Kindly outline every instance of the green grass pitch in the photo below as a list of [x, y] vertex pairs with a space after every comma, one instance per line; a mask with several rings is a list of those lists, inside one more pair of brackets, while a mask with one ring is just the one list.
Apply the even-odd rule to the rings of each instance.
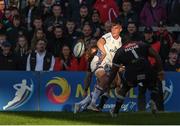
[[150, 114], [152, 113], [129, 112], [125, 113], [120, 113], [117, 118], [113, 118], [107, 113], [84, 112], [75, 114], [68, 112], [0, 112], [0, 124], [7, 125], [12, 125], [10, 124], [19, 125], [35, 125], [33, 124], [40, 125], [60, 125], [64, 124], [73, 125], [82, 125], [87, 124], [91, 125], [93, 124], [100, 125], [98, 124], [107, 125], [112, 125], [117, 124], [115, 125], [120, 125], [127, 124], [125, 125], [138, 124], [145, 124], [143, 125], [150, 124], [164, 124], [162, 125], [171, 124], [180, 124], [180, 113], [158, 113], [155, 115]]

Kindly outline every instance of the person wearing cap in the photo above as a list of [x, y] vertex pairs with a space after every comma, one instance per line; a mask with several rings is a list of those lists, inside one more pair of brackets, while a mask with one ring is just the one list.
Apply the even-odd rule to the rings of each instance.
[[157, 32], [155, 33], [157, 37], [157, 38], [160, 42], [161, 46], [159, 54], [160, 54], [163, 64], [165, 63], [165, 61], [168, 57], [168, 56], [170, 49], [172, 46], [174, 42], [174, 38], [173, 38], [171, 33], [169, 32], [168, 31], [166, 27], [166, 22], [164, 21], [160, 21], [159, 23]]
[[46, 51], [46, 44], [47, 44], [46, 40], [41, 39], [37, 41], [36, 46], [36, 50], [31, 52], [28, 56], [27, 61], [26, 70], [29, 71], [52, 71], [54, 67], [55, 61], [54, 57], [50, 52]]
[[11, 50], [11, 44], [7, 41], [6, 41], [2, 43], [2, 52], [0, 52], [0, 70], [17, 70], [17, 59], [13, 52]]
[[[160, 41], [157, 40], [157, 38], [154, 33], [152, 27], [145, 27], [144, 32], [144, 41], [148, 44], [158, 53], [159, 53], [160, 49], [161, 46]], [[151, 65], [154, 65], [155, 64], [155, 60], [153, 58], [149, 57], [149, 58]]]

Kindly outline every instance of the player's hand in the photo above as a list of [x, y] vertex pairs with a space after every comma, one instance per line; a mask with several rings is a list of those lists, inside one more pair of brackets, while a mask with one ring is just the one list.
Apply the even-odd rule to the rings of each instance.
[[125, 66], [124, 65], [120, 65], [119, 70], [119, 72], [124, 72], [125, 70]]
[[164, 71], [159, 71], [158, 73], [158, 77], [160, 81], [164, 80]]

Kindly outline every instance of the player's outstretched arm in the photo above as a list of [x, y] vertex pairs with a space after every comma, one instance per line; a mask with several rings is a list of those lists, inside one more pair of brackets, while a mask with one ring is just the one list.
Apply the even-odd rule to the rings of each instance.
[[103, 38], [100, 38], [97, 43], [97, 46], [99, 50], [100, 50], [102, 54], [101, 58], [101, 62], [105, 57], [106, 55], [106, 51], [104, 47], [104, 46], [106, 42]]

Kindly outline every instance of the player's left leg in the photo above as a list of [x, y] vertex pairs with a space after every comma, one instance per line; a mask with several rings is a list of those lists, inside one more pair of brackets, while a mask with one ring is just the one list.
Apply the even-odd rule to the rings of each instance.
[[111, 116], [114, 117], [118, 115], [116, 114], [118, 114], [121, 107], [124, 101], [125, 97], [127, 93], [131, 88], [132, 87], [128, 86], [129, 85], [125, 82], [123, 82], [123, 84], [119, 92], [118, 93], [116, 103], [115, 102], [115, 107], [112, 109], [110, 111]]
[[97, 107], [97, 110], [98, 108], [100, 112], [103, 108], [104, 106], [104, 105], [108, 99], [109, 98], [109, 94], [110, 93], [106, 92], [102, 94], [100, 98], [100, 101]]
[[[119, 73], [117, 73], [116, 77], [113, 81], [110, 86], [110, 89], [114, 89], [115, 93], [116, 96], [118, 94], [116, 93], [120, 90], [121, 84]], [[105, 93], [101, 95], [99, 104], [98, 104], [97, 108], [100, 110], [102, 110], [104, 106], [104, 105], [107, 101], [109, 97], [109, 93], [107, 90]]]
[[158, 99], [159, 95], [158, 97], [159, 93], [158, 89], [158, 85], [157, 81], [150, 81], [149, 85], [148, 86], [149, 91], [150, 89], [150, 94], [151, 98], [150, 103], [150, 108], [152, 112], [153, 113], [157, 112]]

